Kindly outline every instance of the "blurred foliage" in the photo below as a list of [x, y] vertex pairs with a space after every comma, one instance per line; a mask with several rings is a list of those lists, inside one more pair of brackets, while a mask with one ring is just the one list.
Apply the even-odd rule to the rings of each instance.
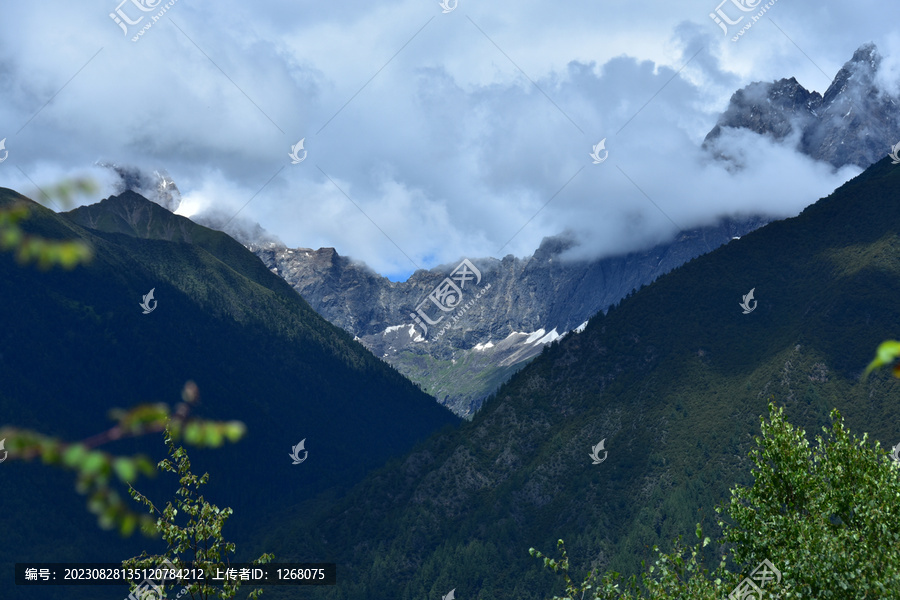
[[[79, 268], [46, 274], [17, 265], [11, 254], [0, 254], [0, 280], [7, 282], [0, 314], [0, 412], [10, 458], [3, 466], [4, 485], [21, 493], [4, 495], [0, 525], [7, 543], [0, 551], [5, 566], [25, 558], [49, 562], [117, 558], [162, 551], [163, 541], [105, 534], [94, 527], [95, 519], [76, 502], [65, 502], [64, 493], [75, 478], [99, 524], [126, 533], [157, 530], [157, 516], [126, 510], [128, 483], [150, 498], [168, 497], [167, 477], [147, 479], [157, 459], [154, 433], [163, 432], [167, 418], [172, 439], [207, 449], [242, 437], [246, 431], [260, 437], [252, 442], [210, 451], [191, 450], [192, 460], [205, 471], [230, 475], [212, 480], [204, 491], [225, 499], [234, 511], [228, 528], [238, 543], [260, 530], [260, 518], [336, 485], [346, 489], [386, 459], [404, 452], [435, 429], [458, 420], [344, 332], [323, 320], [285, 281], [272, 274], [259, 259], [227, 235], [197, 225], [131, 193], [125, 195], [60, 214], [32, 205], [32, 215], [22, 228], [46, 238], [80, 237], [95, 249], [93, 261]], [[289, 460], [271, 460], [271, 445], [258, 442], [262, 437], [299, 441], [297, 429], [315, 423], [320, 460], [303, 466], [303, 485], [285, 486], [284, 469]], [[211, 400], [203, 416], [239, 416], [243, 424], [197, 420], [200, 409], [152, 403], [107, 412], [109, 398], [177, 398], [178, 384], [191, 377]], [[140, 316], [139, 297], [154, 285], [163, 301], [152, 317]], [[50, 587], [42, 591], [42, 598], [94, 598], [90, 589]], [[23, 197], [11, 190], [0, 189], [0, 207], [6, 209]], [[24, 463], [24, 458], [44, 460], [57, 468], [41, 469]], [[108, 414], [114, 427], [89, 439]], [[347, 439], [366, 451], [347, 453]], [[196, 387], [189, 383], [185, 393], [196, 395]], [[119, 399], [119, 407], [133, 404]]]
[[80, 494], [88, 496], [87, 509], [97, 516], [99, 526], [104, 529], [117, 528], [123, 536], [130, 536], [139, 524], [146, 536], [157, 537], [159, 532], [155, 531], [152, 518], [130, 510], [112, 485], [113, 478], [129, 486], [142, 474], [151, 477], [155, 475], [153, 464], [145, 455], [117, 456], [94, 448], [112, 441], [166, 431], [175, 439], [183, 439], [194, 446], [215, 448], [224, 444], [225, 440], [236, 442], [246, 433], [246, 427], [239, 421], [221, 422], [189, 418], [189, 407], [198, 399], [198, 391], [194, 382], [186, 382], [182, 394], [183, 402], [179, 403], [173, 413], [165, 403], [143, 404], [126, 410], [112, 409], [109, 417], [117, 423], [112, 428], [88, 439], [77, 442], [68, 442], [30, 430], [8, 427], [0, 428], [0, 439], [4, 439], [9, 460], [29, 460], [39, 457], [46, 464], [77, 473], [76, 489]]
[[[0, 209], [0, 251], [14, 251], [19, 264], [35, 263], [42, 270], [47, 270], [55, 266], [71, 269], [79, 265], [88, 263], [93, 258], [93, 252], [90, 246], [80, 240], [70, 241], [58, 241], [27, 234], [20, 226], [21, 222], [28, 218], [32, 208], [22, 202], [5, 209]], [[86, 178], [76, 178], [63, 181], [40, 192], [49, 200], [57, 199], [67, 208], [71, 206], [76, 196], [96, 193], [99, 188], [93, 180]]]
[[[209, 481], [209, 474], [198, 477], [192, 473], [189, 458], [184, 448], [175, 446], [176, 433], [167, 427], [165, 434], [165, 441], [172, 460], [166, 459], [159, 462], [158, 466], [161, 470], [179, 474], [181, 487], [176, 493], [176, 507], [169, 501], [163, 510], [159, 510], [149, 499], [129, 485], [129, 492], [135, 500], [147, 506], [151, 515], [157, 515], [154, 529], [160, 532], [169, 547], [164, 554], [148, 556], [145, 551], [140, 556], [123, 561], [123, 568], [140, 569], [152, 569], [157, 568], [180, 569], [191, 568], [200, 570], [208, 575], [206, 581], [186, 585], [186, 591], [192, 599], [205, 600], [211, 597], [234, 598], [241, 585], [239, 580], [228, 579], [220, 586], [208, 583], [217, 569], [229, 568], [228, 555], [235, 553], [235, 544], [224, 541], [221, 530], [232, 512], [230, 508], [221, 509], [205, 500], [203, 496], [197, 496], [197, 489]], [[159, 582], [149, 585], [145, 582], [140, 584], [131, 584], [131, 590], [137, 598], [151, 598], [166, 597], [166, 592], [170, 587]], [[251, 562], [255, 565], [266, 564], [273, 559], [273, 554], [264, 554]], [[248, 598], [257, 599], [263, 591], [257, 588], [248, 594]], [[187, 521], [178, 526], [176, 519], [180, 514], [180, 521]]]
[[[870, 373], [875, 370], [890, 364], [895, 361], [900, 354], [900, 342], [893, 340], [888, 340], [881, 343], [876, 350], [876, 356], [867, 367], [863, 375], [863, 379], [867, 378]], [[892, 373], [895, 377], [900, 378], [900, 363], [893, 365]]]
[[[221, 528], [232, 512], [230, 508], [221, 509], [196, 496], [192, 489], [208, 482], [208, 473], [199, 478], [190, 473], [190, 463], [183, 447], [175, 448], [175, 440], [183, 439], [186, 443], [202, 448], [218, 448], [227, 441], [236, 442], [246, 434], [246, 426], [240, 421], [220, 422], [190, 417], [190, 407], [198, 402], [199, 392], [194, 381], [187, 381], [182, 390], [182, 401], [173, 409], [166, 403], [146, 403], [127, 409], [111, 409], [108, 416], [116, 423], [113, 427], [85, 440], [70, 442], [32, 430], [8, 426], [0, 428], [0, 447], [5, 447], [4, 459], [30, 461], [39, 456], [44, 464], [75, 472], [77, 493], [88, 496], [87, 509], [96, 516], [101, 529], [117, 528], [123, 537], [129, 537], [137, 527], [147, 537], [162, 537], [169, 546], [164, 557], [143, 555], [123, 562], [126, 567], [161, 566], [163, 559], [193, 549], [192, 566], [203, 569], [218, 566], [235, 550], [234, 544], [222, 541]], [[15, 202], [0, 210], [0, 251], [13, 250], [20, 265], [35, 262], [42, 271], [58, 265], [68, 270], [91, 262], [94, 252], [84, 241], [57, 241], [26, 233], [21, 226], [34, 208], [22, 202]], [[175, 464], [165, 459], [156, 466], [181, 476], [177, 510], [170, 502], [162, 512], [132, 486], [140, 476], [154, 477], [157, 471], [148, 457], [142, 454], [116, 455], [96, 448], [111, 442], [148, 435], [165, 430], [165, 439]], [[96, 193], [98, 186], [90, 179], [71, 179], [40, 191], [49, 200], [58, 199], [66, 208], [72, 205], [75, 195]], [[207, 599], [213, 592], [221, 598], [233, 598], [241, 585], [238, 581], [226, 583], [222, 589], [200, 583], [189, 586], [190, 597]], [[128, 507], [114, 487], [117, 483], [126, 485], [133, 499], [149, 507], [149, 514], [138, 513]], [[178, 509], [192, 517], [183, 529], [174, 523]], [[136, 596], [157, 598], [154, 592], [144, 589]], [[271, 561], [272, 555], [264, 553], [254, 564]], [[258, 598], [262, 590], [251, 591], [248, 598]], [[176, 557], [179, 566], [185, 565]]]

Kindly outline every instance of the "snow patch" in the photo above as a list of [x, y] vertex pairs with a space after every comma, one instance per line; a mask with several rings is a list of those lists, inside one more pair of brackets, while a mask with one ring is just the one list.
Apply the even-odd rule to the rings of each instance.
[[423, 341], [426, 339], [422, 335], [417, 332], [415, 325], [409, 324], [408, 336], [415, 342]]
[[580, 325], [573, 330], [574, 332], [579, 333], [583, 332], [585, 329], [588, 323], [588, 321], [586, 321]]
[[[548, 333], [536, 342], [535, 345], [545, 344], [553, 342], [561, 337], [557, 332], [556, 327], [550, 332]], [[539, 330], [543, 332], [543, 329]]]
[[483, 344], [481, 343], [480, 343], [473, 347], [473, 350], [479, 351], [483, 351], [491, 348], [495, 346], [494, 345], [491, 341], [487, 341], [489, 342]]
[[546, 334], [545, 330], [542, 328], [535, 332], [530, 334], [526, 340], [525, 339], [525, 344], [530, 344], [541, 338]]
[[[383, 333], [383, 335], [396, 331], [406, 326], [407, 325], [398, 325], [394, 326], [390, 326], [385, 329]], [[414, 327], [411, 325], [409, 325], [409, 327]]]

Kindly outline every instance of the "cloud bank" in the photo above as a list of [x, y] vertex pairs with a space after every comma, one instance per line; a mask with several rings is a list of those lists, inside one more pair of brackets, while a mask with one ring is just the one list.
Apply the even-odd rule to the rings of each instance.
[[[120, 189], [122, 179], [98, 162], [167, 171], [181, 192], [180, 214], [195, 216], [212, 211], [259, 224], [290, 246], [334, 247], [394, 279], [466, 256], [530, 255], [544, 237], [571, 230], [580, 240], [579, 257], [596, 257], [638, 249], [666, 240], [677, 230], [712, 223], [720, 216], [759, 213], [790, 217], [852, 177], [859, 169], [832, 170], [793, 151], [793, 139], [778, 143], [745, 132], [726, 131], [717, 143], [724, 152], [741, 158], [743, 169], [731, 171], [699, 147], [734, 91], [753, 81], [795, 76], [805, 87], [822, 92], [860, 44], [873, 40], [885, 56], [878, 82], [895, 95], [900, 81], [900, 43], [890, 27], [900, 8], [870, 1], [825, 8], [813, 2], [778, 3], [735, 44], [708, 18], [716, 5], [704, 1], [556, 6], [534, 2], [500, 2], [487, 6], [460, 0], [456, 10], [443, 15], [437, 2], [347, 3], [288, 7], [278, 2], [177, 2], [134, 43], [130, 37], [156, 13], [139, 10], [141, 0], [71, 3], [49, 0], [39, 12], [23, 6], [5, 6], [0, 41], [0, 135], [11, 155], [0, 166], [0, 185], [25, 192], [63, 176], [91, 174], [102, 183], [104, 197]], [[307, 157], [291, 165], [290, 148], [303, 137]], [[136, 24], [127, 26], [130, 36], [110, 17], [118, 8]], [[609, 155], [594, 165], [589, 152], [603, 139]]]

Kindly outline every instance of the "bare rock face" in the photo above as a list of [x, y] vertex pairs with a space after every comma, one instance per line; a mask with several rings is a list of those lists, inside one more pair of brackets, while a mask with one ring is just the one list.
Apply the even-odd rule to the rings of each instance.
[[[674, 241], [644, 251], [592, 261], [571, 262], [562, 258], [575, 242], [565, 235], [545, 239], [533, 256], [523, 259], [513, 257], [470, 259], [480, 278], [468, 280], [454, 310], [443, 312], [427, 297], [458, 272], [459, 264], [453, 263], [429, 270], [418, 270], [406, 282], [392, 282], [363, 265], [340, 255], [332, 248], [290, 249], [272, 244], [251, 248], [271, 270], [285, 279], [322, 316], [356, 336], [364, 345], [462, 416], [470, 416], [491, 392], [551, 342], [584, 325], [589, 318], [671, 270], [769, 222], [763, 217], [752, 217], [741, 220], [727, 219], [714, 226], [680, 233]], [[429, 324], [418, 312], [419, 307], [434, 324]]]
[[900, 141], [900, 121], [896, 118], [900, 105], [900, 98], [879, 87], [876, 76], [882, 60], [874, 44], [869, 43], [860, 47], [838, 73], [824, 95], [808, 91], [793, 78], [767, 83], [755, 82], [733, 94], [728, 108], [707, 136], [704, 145], [708, 147], [721, 136], [723, 128], [743, 128], [781, 140], [795, 133], [800, 133], [797, 150], [815, 159], [829, 163], [836, 168], [851, 164], [864, 169], [885, 156], [892, 145]]
[[158, 204], [174, 214], [181, 204], [182, 198], [179, 190], [171, 176], [163, 169], [154, 170], [152, 173], [139, 167], [112, 163], [101, 163], [97, 165], [110, 169], [120, 178], [117, 187], [117, 194], [120, 195], [127, 191], [132, 191]]

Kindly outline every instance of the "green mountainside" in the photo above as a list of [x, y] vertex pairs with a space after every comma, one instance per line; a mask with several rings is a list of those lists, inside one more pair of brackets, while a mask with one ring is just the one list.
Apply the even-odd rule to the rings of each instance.
[[[225, 534], [239, 543], [266, 515], [329, 490], [346, 489], [393, 456], [404, 454], [434, 431], [457, 424], [460, 420], [341, 330], [321, 318], [282, 279], [272, 273], [252, 253], [226, 235], [195, 224], [131, 192], [59, 215], [7, 189], [0, 188], [0, 209], [21, 201], [31, 206], [31, 216], [21, 224], [28, 232], [52, 239], [82, 239], [94, 248], [93, 262], [75, 269], [43, 271], [16, 263], [11, 253], [0, 253], [0, 424], [32, 429], [76, 442], [109, 428], [108, 410], [150, 402], [176, 403], [186, 380], [196, 381], [201, 401], [192, 414], [208, 419], [244, 421], [248, 433], [240, 442], [212, 450], [192, 450], [195, 472], [210, 471], [211, 479], [205, 494], [215, 503], [235, 509]], [[156, 549], [145, 539], [121, 541], [115, 532], [102, 532], [74, 488], [74, 476], [31, 462], [7, 461], [0, 465], [0, 558], [5, 586], [15, 561], [119, 561], [135, 554], [134, 548]], [[166, 456], [161, 434], [111, 443], [103, 448], [114, 453], [145, 452], [155, 461]], [[97, 589], [57, 587], [28, 598], [90, 598]], [[138, 489], [163, 503], [171, 497], [172, 485], [140, 479]], [[304, 439], [309, 460], [292, 465], [291, 448]], [[152, 288], [157, 308], [145, 315], [138, 304]], [[116, 598], [120, 589], [106, 588]]]
[[[714, 508], [735, 484], [752, 484], [748, 452], [770, 398], [784, 408], [789, 421], [815, 434], [827, 424], [830, 408], [838, 407], [850, 429], [890, 447], [900, 441], [900, 384], [885, 373], [858, 381], [880, 341], [900, 336], [900, 169], [884, 159], [796, 217], [770, 224], [673, 271], [590, 321], [584, 332], [554, 343], [488, 400], [470, 423], [436, 435], [411, 453], [371, 475], [340, 501], [297, 503], [260, 528], [259, 546], [289, 560], [325, 560], [339, 563], [339, 585], [326, 589], [294, 591], [272, 588], [269, 597], [363, 600], [441, 598], [453, 588], [457, 599], [538, 600], [557, 594], [556, 580], [527, 554], [530, 547], [550, 549], [563, 537], [575, 568], [636, 573], [656, 543], [665, 551], [679, 535], [691, 536], [698, 521], [711, 536], [716, 530]], [[608, 459], [594, 466], [588, 453], [603, 439]], [[748, 315], [738, 305], [751, 288], [758, 303]], [[711, 558], [722, 553], [712, 545], [707, 548]]]

